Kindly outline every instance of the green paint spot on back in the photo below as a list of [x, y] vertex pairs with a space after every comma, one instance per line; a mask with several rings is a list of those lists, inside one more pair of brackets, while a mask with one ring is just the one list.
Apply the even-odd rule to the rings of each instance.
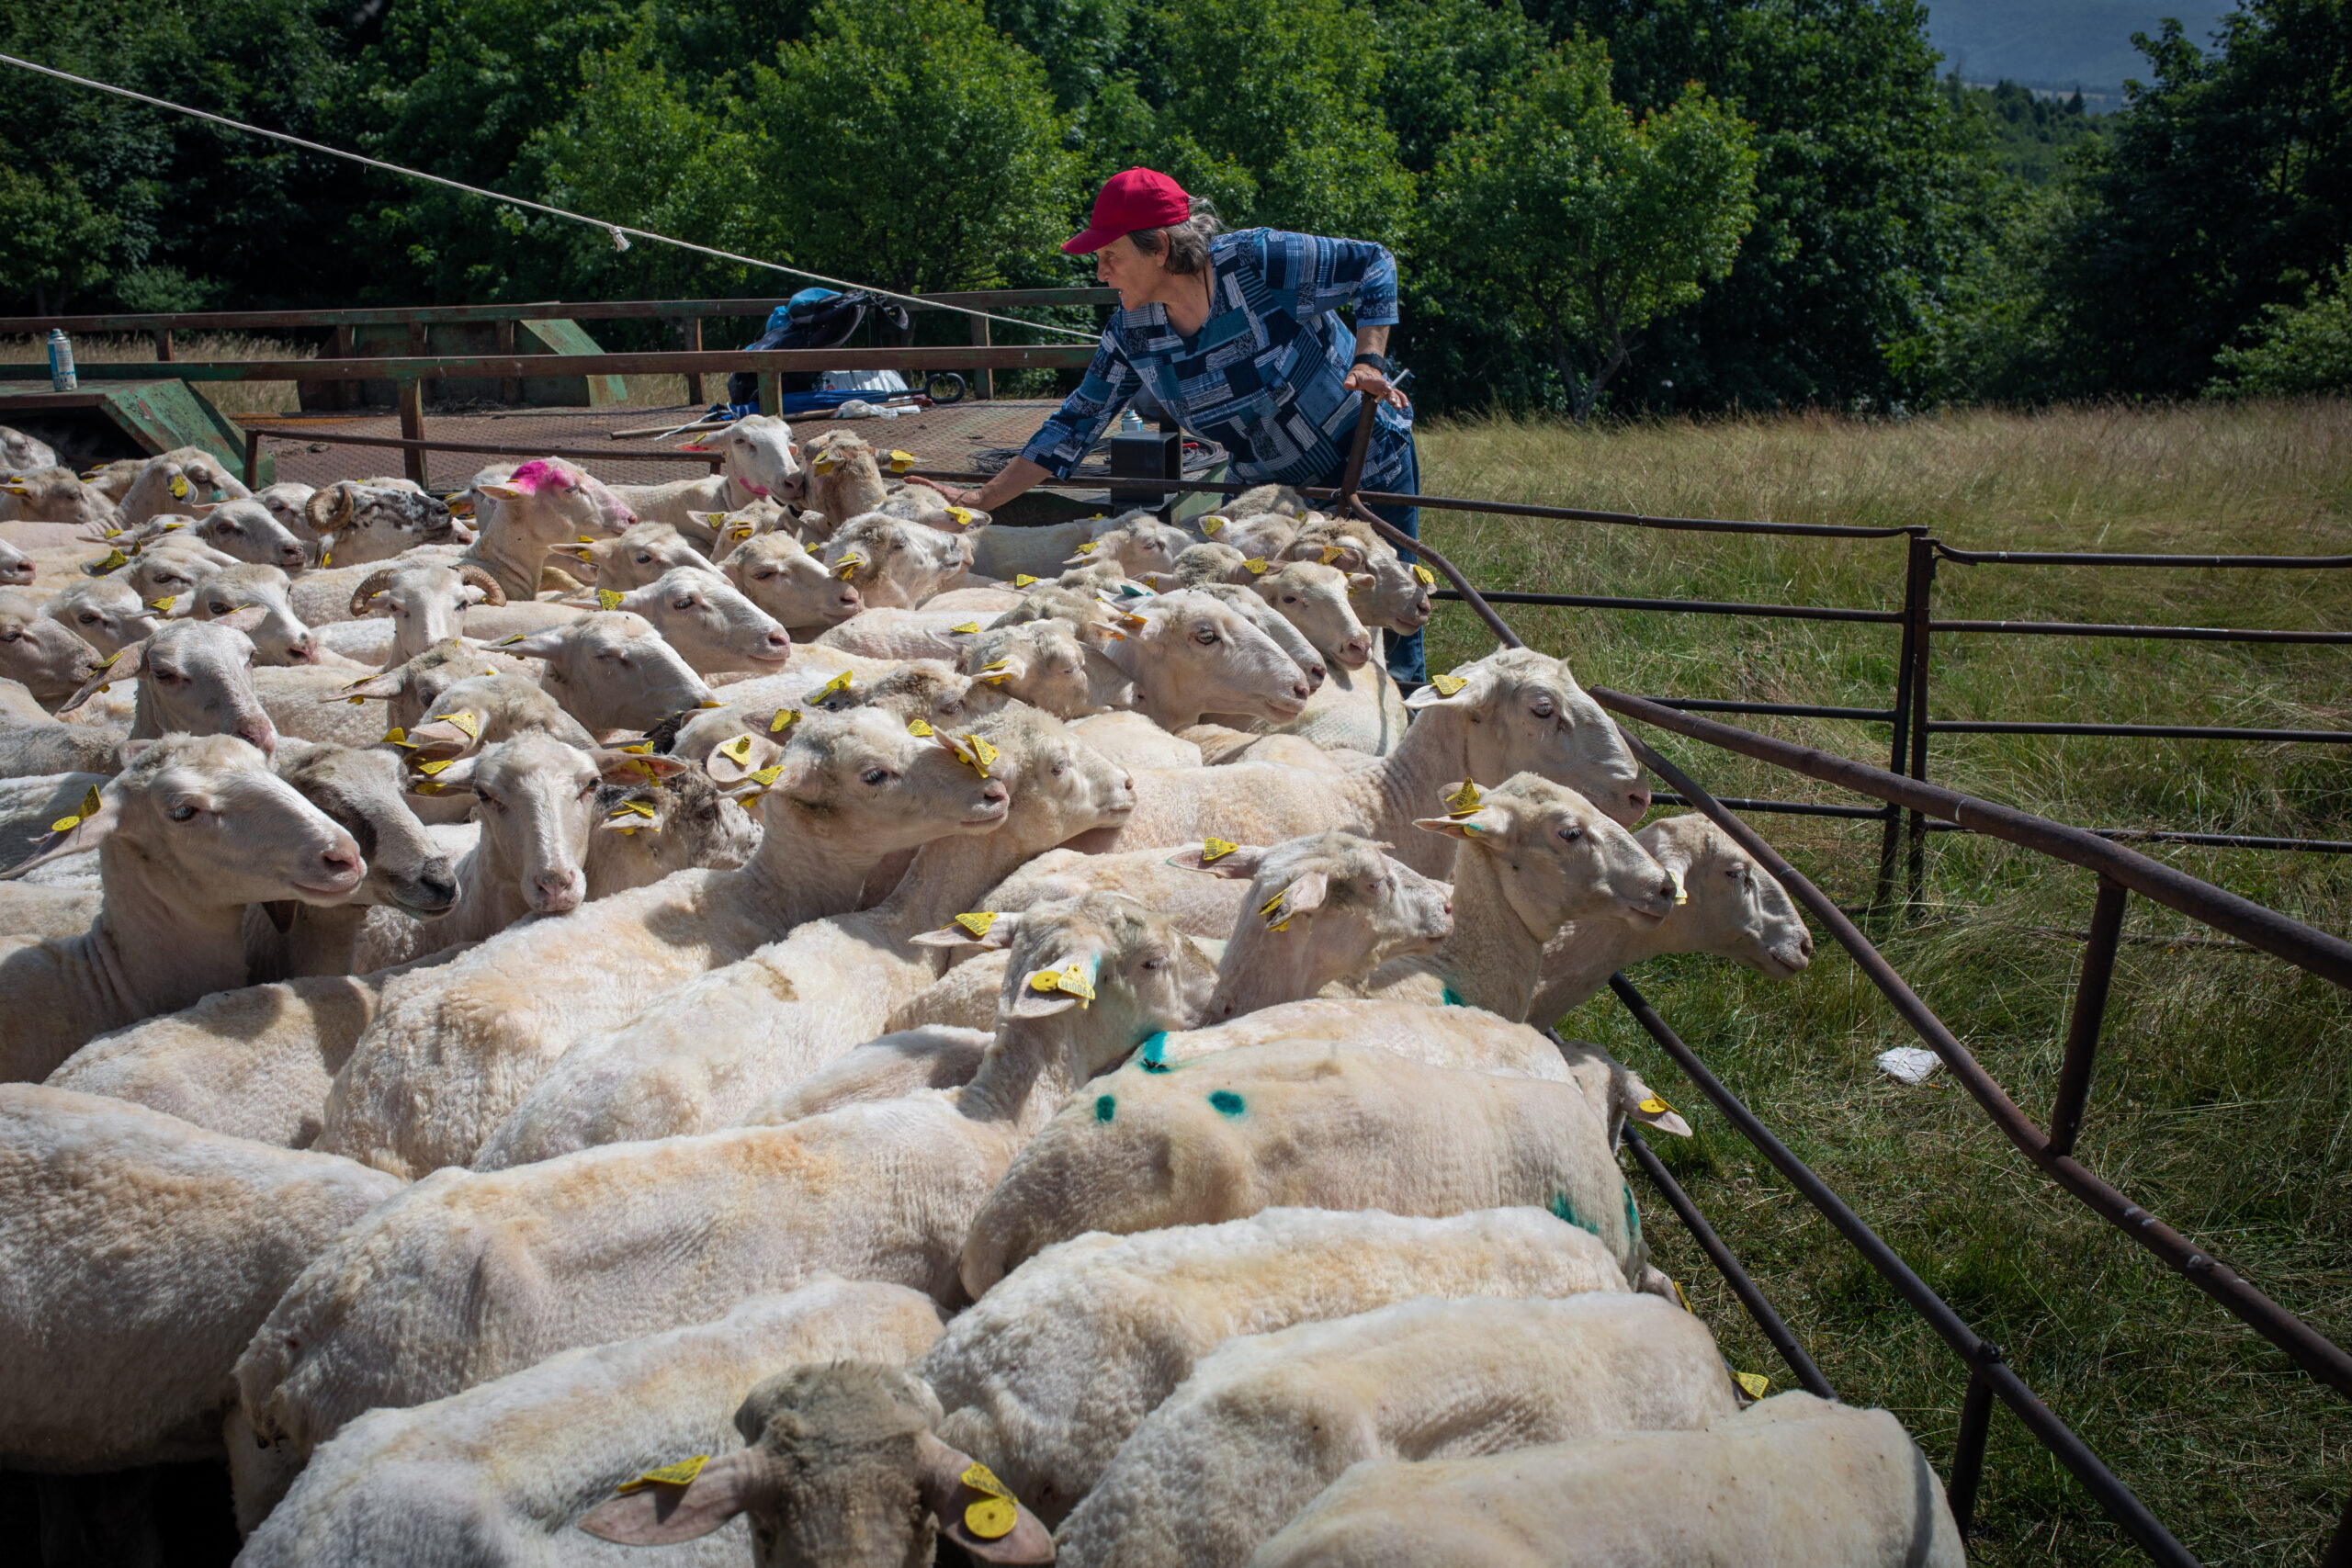
[[1442, 990], [1442, 1001], [1443, 1005], [1460, 1007], [1467, 1005], [1464, 998], [1457, 993], [1453, 987], [1448, 985]]
[[1114, 1119], [1115, 1109], [1115, 1098], [1108, 1093], [1096, 1098], [1094, 1108], [1096, 1120], [1101, 1122], [1109, 1122]]
[[1556, 1194], [1549, 1206], [1552, 1213], [1564, 1222], [1583, 1228], [1597, 1237], [1599, 1234], [1598, 1226], [1580, 1218], [1568, 1196], [1564, 1191]]
[[1139, 1065], [1146, 1072], [1163, 1073], [1172, 1070], [1163, 1055], [1167, 1036], [1166, 1031], [1154, 1032], [1144, 1043], [1139, 1054]]
[[1212, 1091], [1207, 1100], [1214, 1109], [1227, 1117], [1237, 1117], [1242, 1114], [1246, 1108], [1243, 1097], [1227, 1090]]

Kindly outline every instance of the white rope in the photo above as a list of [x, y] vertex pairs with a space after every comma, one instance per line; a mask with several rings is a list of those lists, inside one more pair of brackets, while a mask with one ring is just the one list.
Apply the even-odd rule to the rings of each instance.
[[602, 229], [613, 237], [616, 250], [628, 249], [628, 235], [663, 243], [714, 257], [894, 299], [1029, 329], [1095, 341], [1100, 334], [1012, 318], [978, 309], [901, 293], [725, 251], [496, 192], [249, 124], [2, 53], [0, 62], [75, 85], [400, 175], [434, 184], [483, 198]]

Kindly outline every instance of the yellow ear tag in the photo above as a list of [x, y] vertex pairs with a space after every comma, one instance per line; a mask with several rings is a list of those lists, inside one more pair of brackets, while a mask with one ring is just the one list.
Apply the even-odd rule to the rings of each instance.
[[598, 589], [597, 593], [597, 600], [600, 609], [608, 612], [618, 611], [621, 606], [623, 596], [619, 592], [608, 589]]
[[954, 626], [950, 629], [953, 633], [961, 634], [977, 634], [982, 629], [978, 622], [974, 620]]
[[417, 764], [418, 771], [429, 776], [438, 774], [452, 765], [452, 760], [443, 759], [424, 761]]
[[480, 739], [480, 722], [469, 711], [460, 710], [445, 716], [446, 720], [471, 739]]
[[[1286, 886], [1283, 890], [1261, 908], [1259, 913], [1269, 922], [1268, 929], [1276, 932], [1286, 931], [1295, 918], [1294, 914], [1283, 909], [1290, 890]], [[1277, 911], [1283, 911], [1278, 924], [1274, 922]]]
[[1025, 588], [1037, 582], [1039, 579], [1035, 576], [1023, 573], [1019, 573], [1012, 579], [1015, 588]]
[[128, 565], [130, 559], [119, 549], [112, 549], [98, 564], [102, 570], [111, 570]]
[[1671, 1107], [1660, 1097], [1652, 1095], [1638, 1103], [1638, 1109], [1645, 1114], [1654, 1115], [1661, 1115], [1670, 1112]]
[[1237, 843], [1214, 837], [1205, 839], [1200, 858], [1204, 865], [1208, 864], [1237, 852], [1239, 847]]
[[1430, 676], [1430, 684], [1436, 688], [1442, 695], [1449, 697], [1457, 694], [1467, 685], [1466, 679], [1452, 674], [1439, 674]]
[[640, 741], [617, 748], [620, 751], [636, 754], [650, 754], [651, 750], [651, 741]]
[[689, 1486], [707, 1462], [708, 1455], [696, 1455], [689, 1459], [646, 1472], [632, 1480], [623, 1483], [616, 1488], [616, 1494], [628, 1494], [653, 1485], [683, 1487]]
[[167, 612], [175, 602], [174, 597], [167, 596], [145, 601], [146, 608], [159, 612]]
[[172, 496], [176, 499], [185, 499], [190, 492], [190, 488], [185, 477], [176, 476], [171, 480], [168, 488]]
[[1321, 548], [1321, 564], [1329, 565], [1343, 553], [1341, 547], [1326, 544]]
[[976, 514], [972, 510], [959, 506], [951, 506], [946, 509], [948, 516], [957, 524], [959, 527], [969, 527]]
[[1079, 998], [1082, 1007], [1090, 1006], [1096, 994], [1093, 985], [1086, 974], [1082, 961], [1073, 960], [1059, 971], [1044, 973], [1034, 976], [1031, 980], [1032, 988], [1043, 992], [1057, 991]]
[[1674, 1283], [1678, 1301], [1688, 1314], [1696, 1315], [1695, 1312], [1679, 1281], [1669, 1281]]
[[1438, 581], [1436, 574], [1427, 566], [1419, 563], [1414, 563], [1413, 570], [1415, 576], [1426, 586], [1434, 586]]
[[985, 674], [990, 672], [1008, 670], [1010, 663], [1009, 658], [992, 661], [981, 667], [979, 673]]
[[1762, 1375], [1750, 1372], [1739, 1372], [1735, 1374], [1736, 1381], [1751, 1399], [1762, 1399], [1770, 1388], [1770, 1380]]
[[767, 731], [771, 734], [778, 733], [797, 720], [800, 716], [797, 710], [786, 707], [779, 707], [775, 712]]
[[729, 539], [738, 542], [750, 539], [754, 534], [754, 525], [751, 523], [745, 522], [730, 526], [727, 536]]
[[887, 462], [889, 471], [894, 474], [903, 474], [910, 469], [919, 459], [914, 454], [898, 449], [893, 449], [887, 454]]
[[71, 831], [84, 821], [96, 815], [103, 806], [96, 787], [93, 786], [88, 789], [78, 808], [78, 814], [52, 821], [51, 828], [53, 831], [62, 832]]
[[1442, 802], [1447, 807], [1449, 816], [1457, 818], [1471, 815], [1479, 810], [1483, 803], [1483, 797], [1473, 781], [1465, 780], [1458, 790], [1442, 797]]
[[782, 773], [782, 764], [778, 763], [760, 770], [753, 771], [747, 776], [761, 785], [763, 789], [774, 784]]
[[975, 1537], [993, 1540], [1009, 1534], [1018, 1522], [1018, 1508], [1010, 1493], [986, 1467], [975, 1461], [960, 1477], [965, 1485], [986, 1495], [966, 1506], [964, 1523]]
[[921, 717], [910, 719], [907, 728], [909, 734], [920, 738], [933, 738], [935, 733], [934, 728]]
[[591, 545], [595, 542], [594, 537], [588, 536], [578, 536], [576, 542], [582, 545]]
[[[388, 730], [382, 738], [383, 742], [414, 749], [414, 743], [407, 741], [405, 729], [401, 727], [393, 727]], [[365, 701], [356, 697], [353, 701]]]
[[322, 568], [332, 566], [332, 558], [331, 549], [322, 547], [321, 560]]
[[518, 632], [499, 639], [493, 646], [500, 647], [511, 646], [524, 640], [530, 634]]
[[642, 800], [631, 799], [623, 801], [609, 813], [609, 817], [616, 818], [625, 815], [634, 815], [651, 819], [657, 816], [656, 808], [650, 803]]
[[853, 671], [843, 671], [812, 694], [819, 700], [847, 690], [853, 682]]
[[747, 733], [722, 743], [714, 749], [717, 753], [724, 756], [741, 765], [746, 763], [752, 749], [752, 740], [751, 736]]
[[850, 581], [858, 566], [864, 565], [864, 558], [854, 553], [842, 556], [834, 565], [835, 573], [843, 581]]
[[1227, 519], [1221, 515], [1213, 513], [1204, 515], [1200, 519], [1200, 525], [1204, 535], [1213, 538], [1227, 523]]
[[1098, 548], [1099, 541], [1091, 541], [1076, 546], [1074, 553], [1081, 555], [1090, 555]]
[[1269, 562], [1261, 558], [1252, 558], [1244, 561], [1244, 566], [1254, 575], [1263, 575], [1271, 570]]
[[976, 937], [985, 937], [998, 918], [998, 912], [990, 911], [960, 913], [954, 918], [954, 923], [961, 926]]

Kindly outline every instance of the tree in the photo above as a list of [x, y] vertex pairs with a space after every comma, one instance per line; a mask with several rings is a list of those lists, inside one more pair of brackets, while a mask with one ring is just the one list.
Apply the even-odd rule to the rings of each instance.
[[2252, 332], [2252, 343], [2222, 349], [2215, 358], [2224, 374], [2207, 388], [2210, 396], [2352, 394], [2352, 254], [2348, 254], [2323, 285], [2314, 284], [2301, 306], [2266, 304], [2263, 323]]
[[1694, 80], [1755, 127], [1757, 220], [1725, 280], [1652, 332], [1636, 375], [1640, 398], [1652, 405], [1765, 408], [1793, 403], [1848, 404], [1907, 395], [1894, 351], [1932, 320], [1951, 271], [1978, 241], [1993, 173], [1981, 153], [1981, 128], [1953, 111], [1937, 85], [1922, 0], [1529, 0], [1559, 38], [1578, 27], [1609, 41], [1616, 98], [1641, 113], [1666, 107]]
[[1509, 315], [1548, 355], [1577, 419], [1587, 419], [1632, 352], [1634, 336], [1662, 313], [1696, 303], [1707, 284], [1724, 276], [1755, 216], [1755, 155], [1747, 126], [1692, 85], [1669, 107], [1637, 119], [1610, 96], [1610, 62], [1601, 46], [1577, 36], [1556, 48], [1531, 72], [1524, 96], [1503, 101], [1487, 127], [1451, 141], [1439, 161], [1424, 254], [1450, 255], [1450, 276], [1499, 314]]
[[775, 68], [759, 68], [741, 124], [757, 141], [752, 173], [787, 259], [833, 276], [869, 280], [900, 290], [984, 288], [1002, 282], [1009, 255], [1045, 249], [1064, 238], [1077, 197], [1077, 158], [1063, 146], [1064, 127], [1039, 62], [990, 28], [975, 0], [828, 0], [814, 14], [807, 39], [782, 46]]
[[11, 237], [0, 250], [0, 292], [31, 296], [40, 315], [62, 310], [72, 293], [103, 282], [108, 276], [107, 256], [120, 232], [119, 220], [94, 206], [69, 169], [52, 164], [44, 175], [0, 163], [0, 230]]
[[2251, 0], [2222, 19], [2217, 51], [2203, 53], [2169, 20], [2156, 39], [2133, 35], [2154, 69], [2153, 84], [2127, 83], [2128, 107], [2089, 153], [2079, 221], [2060, 241], [2051, 308], [2068, 318], [2080, 375], [2072, 390], [2192, 393], [2210, 377], [2216, 353], [2261, 318], [2265, 305], [2293, 303], [2352, 243], [2352, 0]]

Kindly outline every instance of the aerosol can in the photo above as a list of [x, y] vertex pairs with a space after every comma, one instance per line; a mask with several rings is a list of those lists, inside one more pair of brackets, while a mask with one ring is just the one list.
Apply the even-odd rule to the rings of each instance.
[[62, 329], [53, 329], [47, 339], [47, 348], [53, 390], [62, 392], [77, 390], [78, 383], [70, 340]]

